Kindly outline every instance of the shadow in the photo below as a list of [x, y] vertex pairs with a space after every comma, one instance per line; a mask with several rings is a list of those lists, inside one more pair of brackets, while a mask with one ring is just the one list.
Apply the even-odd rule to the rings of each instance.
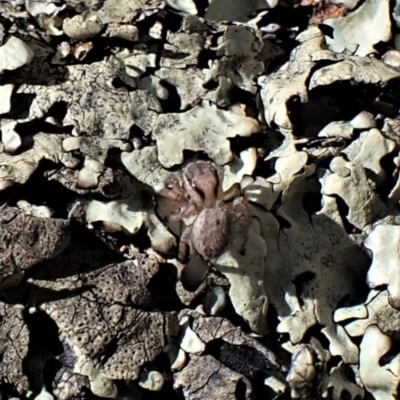
[[111, 249], [92, 232], [81, 226], [79, 230], [72, 228], [71, 235], [71, 244], [64, 252], [54, 258], [50, 259], [38, 264], [27, 271], [26, 270], [26, 279], [53, 280], [60, 279], [79, 274], [90, 272], [101, 268], [112, 263], [126, 261], [122, 256]]
[[10, 83], [17, 86], [24, 85], [52, 86], [60, 84], [68, 80], [69, 73], [66, 66], [58, 65], [52, 65], [43, 57], [35, 57], [30, 64], [22, 66], [22, 67], [12, 71], [6, 70], [0, 77], [0, 85], [8, 84]]
[[176, 290], [178, 279], [177, 270], [175, 266], [171, 264], [161, 264], [158, 271], [151, 279], [148, 286], [149, 291], [152, 293], [154, 304], [154, 306], [166, 311], [178, 311], [184, 309], [185, 305], [181, 301], [178, 296]]
[[168, 92], [168, 97], [166, 100], [162, 99], [159, 98], [158, 100], [164, 113], [173, 113], [184, 112], [184, 110], [181, 110], [181, 99], [178, 93], [176, 86], [173, 85], [164, 80], [160, 80], [160, 85], [164, 87]]
[[32, 103], [36, 97], [36, 94], [30, 93], [17, 93], [13, 92], [10, 99], [10, 112], [8, 113], [2, 114], [2, 118], [7, 119], [23, 119], [28, 118], [30, 110]]
[[12, 207], [20, 200], [25, 200], [31, 204], [36, 205], [45, 205], [54, 211], [53, 218], [68, 218], [68, 206], [78, 198], [78, 193], [68, 189], [60, 183], [55, 181], [50, 181], [45, 178], [46, 171], [52, 170], [60, 168], [60, 166], [48, 160], [41, 160], [38, 167], [26, 183], [22, 185], [14, 185], [4, 191], [0, 192], [0, 200], [7, 201]]
[[[288, 105], [289, 114], [294, 127], [296, 137], [302, 137], [313, 138], [326, 126], [333, 121], [350, 120], [362, 111], [366, 109], [366, 103], [370, 103], [378, 94], [377, 88], [371, 85], [366, 91], [366, 85], [354, 86], [347, 82], [338, 82], [327, 86], [318, 87], [310, 91], [307, 103], [301, 103], [295, 98], [291, 99]], [[322, 66], [318, 64], [318, 70]]]
[[222, 339], [217, 339], [207, 343], [205, 353], [211, 355], [217, 359], [223, 364], [234, 371], [250, 379], [256, 379], [265, 374], [265, 371], [274, 371], [283, 372], [284, 369], [288, 369], [290, 359], [287, 357], [287, 365], [281, 365], [281, 370], [277, 370], [277, 367], [263, 354], [255, 348], [247, 345], [234, 345], [225, 341]]
[[[312, 300], [317, 301], [315, 313], [318, 317], [316, 330], [320, 332], [323, 327], [327, 327], [329, 338], [335, 337], [334, 324], [332, 317], [333, 312], [350, 295], [352, 304], [359, 304], [365, 301], [369, 292], [366, 282], [366, 276], [371, 261], [363, 249], [350, 235], [358, 235], [362, 233], [347, 221], [348, 207], [343, 207], [343, 201], [338, 199], [336, 207], [342, 221], [337, 222], [321, 212], [321, 203], [320, 184], [315, 176], [308, 178], [301, 174], [295, 178], [291, 185], [281, 196], [279, 206], [271, 213], [260, 207], [253, 208], [253, 216], [258, 222], [261, 236], [267, 244], [267, 254], [263, 265], [255, 266], [251, 265], [252, 255], [247, 251], [238, 258], [242, 266], [236, 267], [214, 265], [221, 273], [236, 276], [243, 276], [243, 282], [250, 281], [242, 289], [242, 296], [245, 296], [244, 288], [255, 296], [267, 295], [269, 304], [276, 312], [277, 318], [270, 320], [269, 331], [274, 332], [284, 317], [293, 318], [298, 317], [289, 317], [294, 311], [297, 303], [300, 307]], [[261, 278], [264, 282], [264, 292], [260, 292], [258, 283]], [[287, 295], [293, 303], [289, 306]], [[260, 196], [268, 195], [264, 192], [260, 192]], [[252, 237], [255, 241], [254, 231]]]
[[43, 369], [48, 359], [55, 357], [63, 353], [63, 347], [60, 341], [59, 336], [58, 328], [55, 322], [44, 312], [30, 313], [27, 309], [24, 313], [24, 320], [29, 332], [29, 344], [27, 354], [23, 361], [23, 372], [28, 377], [30, 384], [30, 390], [34, 393], [38, 394], [42, 390], [44, 382]]
[[[270, 301], [274, 306], [280, 316], [290, 315], [291, 310], [284, 297], [286, 292], [296, 296], [300, 304], [307, 299], [319, 300], [317, 306], [320, 324], [333, 326], [332, 314], [342, 300], [350, 294], [355, 304], [364, 302], [369, 291], [366, 282], [366, 274], [370, 265], [370, 260], [363, 250], [349, 235], [348, 226], [341, 226], [328, 216], [320, 212], [310, 213], [311, 209], [305, 210], [303, 204], [305, 198], [310, 197], [310, 193], [320, 194], [319, 184], [315, 178], [306, 180], [299, 177], [297, 185], [293, 184], [283, 196], [281, 205], [277, 211], [277, 215], [288, 221], [291, 226], [284, 227], [270, 219], [261, 222], [268, 222], [268, 226], [261, 226], [262, 231], [267, 238], [268, 255], [266, 263], [265, 288]], [[338, 213], [346, 213], [346, 210], [337, 205]], [[342, 221], [346, 221], [346, 215], [342, 215]], [[355, 234], [352, 228], [351, 233]]]

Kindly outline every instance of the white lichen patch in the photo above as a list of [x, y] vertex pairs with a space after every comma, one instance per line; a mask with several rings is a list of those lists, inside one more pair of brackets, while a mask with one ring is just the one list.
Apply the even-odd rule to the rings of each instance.
[[25, 183], [35, 171], [38, 166], [40, 161], [44, 159], [50, 160], [57, 163], [61, 163], [68, 167], [73, 168], [79, 165], [79, 160], [71, 154], [62, 152], [62, 142], [65, 137], [64, 135], [56, 135], [41, 133], [37, 133], [33, 140], [34, 142], [32, 148], [17, 155], [11, 155], [4, 153], [0, 153], [0, 190], [17, 183]]
[[[259, 212], [257, 216], [261, 219], [261, 235], [267, 241], [268, 253], [265, 265], [265, 288], [269, 301], [277, 310], [281, 323], [279, 329], [290, 334], [293, 341], [298, 342], [310, 326], [319, 323], [325, 326], [322, 331], [330, 341], [330, 350], [333, 354], [341, 356], [347, 362], [356, 363], [358, 358], [358, 348], [351, 341], [345, 331], [334, 323], [331, 312], [336, 308], [337, 302], [351, 290], [353, 283], [361, 279], [366, 270], [367, 261], [356, 244], [349, 239], [342, 228], [323, 214], [309, 216], [302, 207], [302, 196], [317, 189], [314, 182], [308, 179], [306, 173], [297, 177], [282, 195], [278, 216], [286, 221], [284, 226], [280, 227], [279, 222], [268, 214]], [[301, 284], [301, 298], [303, 303], [301, 307], [296, 297], [292, 281], [304, 274], [310, 274], [309, 278]], [[357, 266], [353, 263], [356, 259]]]
[[399, 281], [400, 277], [399, 266], [399, 258], [398, 245], [400, 238], [400, 227], [396, 225], [387, 225], [383, 224], [375, 227], [366, 239], [364, 244], [373, 254], [373, 260], [370, 268], [368, 272], [367, 281], [370, 287], [374, 288], [381, 285], [388, 285], [388, 291], [391, 304], [396, 308], [400, 308], [400, 294], [399, 290], [400, 286]]
[[337, 63], [318, 69], [312, 76], [309, 85], [310, 90], [319, 86], [331, 84], [340, 81], [350, 81], [355, 83], [376, 84], [386, 84], [392, 79], [398, 78], [398, 71], [373, 57], [335, 56], [339, 58]]
[[154, 74], [159, 78], [175, 87], [180, 98], [181, 104], [180, 109], [184, 110], [186, 109], [197, 101], [201, 100], [205, 95], [207, 91], [203, 86], [206, 76], [204, 71], [196, 68], [188, 68], [183, 70], [179, 70], [167, 68], [161, 68]]
[[365, 169], [359, 163], [346, 161], [341, 157], [335, 157], [330, 164], [331, 174], [328, 174], [323, 187], [323, 193], [328, 196], [337, 195], [343, 199], [349, 208], [349, 212], [347, 216], [348, 221], [358, 228], [362, 229], [372, 222], [385, 211], [386, 207], [375, 192], [373, 187], [368, 179]]
[[308, 102], [307, 81], [312, 69], [317, 64], [312, 59], [313, 52], [320, 50], [324, 41], [322, 33], [316, 28], [312, 28], [307, 31], [299, 35], [297, 39], [301, 44], [292, 53], [289, 61], [276, 72], [269, 75], [260, 77], [258, 82], [261, 87], [261, 96], [264, 106], [264, 114], [266, 122], [270, 125], [275, 124], [279, 129], [286, 130], [292, 130], [292, 125], [288, 114], [287, 105], [288, 101], [293, 97], [299, 98], [302, 103]]
[[103, 222], [107, 225], [109, 223], [119, 226], [131, 235], [137, 233], [143, 225], [146, 227], [151, 243], [153, 249], [163, 254], [167, 254], [176, 243], [174, 236], [166, 228], [156, 215], [152, 204], [146, 204], [146, 188], [136, 183], [133, 183], [128, 197], [124, 199], [105, 202], [93, 200], [87, 205], [86, 212], [86, 216], [87, 222], [91, 223], [96, 221]]
[[398, 355], [392, 359], [389, 363], [381, 364], [381, 358], [391, 349], [392, 345], [390, 337], [382, 333], [376, 325], [370, 325], [366, 331], [360, 346], [360, 377], [367, 390], [372, 394], [376, 400], [393, 400], [397, 399], [398, 390], [398, 386], [400, 382], [400, 356]]
[[70, 137], [63, 140], [62, 145], [64, 151], [69, 152], [78, 151], [85, 157], [83, 167], [80, 171], [77, 180], [77, 187], [86, 189], [88, 188], [97, 187], [100, 175], [104, 170], [104, 164], [110, 149], [115, 148], [125, 151], [131, 151], [131, 145], [121, 140], [114, 139], [103, 139], [96, 137]]
[[239, 157], [235, 156], [232, 162], [224, 166], [224, 176], [222, 189], [227, 190], [235, 184], [240, 184], [246, 175], [251, 176], [256, 166], [257, 159], [256, 150], [255, 148], [250, 148], [239, 153]]
[[331, 26], [334, 30], [334, 34], [333, 38], [327, 37], [327, 42], [331, 50], [338, 52], [342, 52], [348, 46], [356, 44], [357, 48], [356, 55], [361, 56], [365, 56], [375, 51], [373, 47], [376, 43], [388, 41], [391, 37], [391, 27], [389, 7], [389, 1], [385, 0], [377, 2], [373, 0], [367, 0], [358, 8], [344, 17], [325, 20], [324, 24]]
[[372, 290], [365, 304], [348, 308], [345, 320], [355, 319], [354, 321], [347, 323], [345, 326], [346, 331], [353, 337], [362, 336], [370, 325], [377, 325], [383, 333], [387, 334], [393, 337], [398, 337], [400, 334], [400, 329], [398, 325], [399, 311], [392, 307], [389, 303], [388, 291], [379, 292]]
[[4, 85], [0, 85], [0, 114], [4, 114], [8, 113], [11, 109], [11, 96], [15, 86], [12, 84], [6, 84]]
[[20, 39], [14, 36], [10, 36], [0, 48], [0, 74], [6, 70], [14, 70], [21, 67], [26, 64], [30, 63], [33, 57], [34, 57], [34, 53], [27, 44]]
[[[150, 391], [159, 391], [156, 397], [186, 400], [271, 398], [378, 400], [397, 399], [399, 390], [400, 288], [399, 258], [400, 218], [399, 17], [399, 1], [310, 0], [290, 1], [265, 0], [214, 0], [208, 3], [191, 0], [67, 0], [63, 2], [15, 0], [0, 2], [0, 189], [1, 193], [0, 224], [0, 393], [5, 398], [52, 397], [63, 400], [93, 397], [117, 399], [151, 397]], [[47, 368], [58, 365], [51, 375]]]
[[239, 252], [240, 248], [233, 252], [229, 251], [225, 253], [213, 262], [217, 269], [227, 277], [230, 283], [229, 295], [236, 312], [249, 324], [253, 331], [264, 334], [267, 330], [266, 321], [266, 316], [268, 309], [268, 301], [264, 287], [264, 269], [259, 267], [264, 265], [267, 255], [267, 247], [260, 234], [259, 222], [255, 219], [250, 228], [248, 239], [242, 254]]
[[248, 137], [254, 133], [259, 132], [260, 128], [258, 121], [252, 118], [240, 115], [232, 111], [226, 111], [218, 109], [214, 106], [206, 103], [184, 113], [176, 114], [172, 113], [159, 115], [153, 134], [157, 140], [158, 156], [161, 164], [166, 168], [170, 168], [176, 165], [182, 164], [184, 160], [183, 153], [184, 150], [198, 151], [204, 151], [216, 164], [221, 165], [229, 163], [233, 158], [228, 139], [238, 136]]
[[141, 149], [130, 152], [125, 152], [121, 154], [121, 159], [124, 165], [131, 174], [139, 181], [151, 187], [157, 192], [163, 188], [164, 188], [165, 182], [170, 173], [162, 167], [158, 159], [157, 146], [148, 146]]

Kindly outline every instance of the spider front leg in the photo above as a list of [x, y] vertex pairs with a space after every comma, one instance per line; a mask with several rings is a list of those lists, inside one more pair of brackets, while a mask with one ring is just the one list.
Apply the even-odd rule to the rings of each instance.
[[187, 194], [180, 184], [179, 181], [176, 176], [172, 175], [170, 175], [165, 182], [164, 188], [160, 190], [159, 190], [158, 194], [162, 196], [170, 199], [177, 202], [182, 203], [187, 201]]
[[192, 224], [185, 227], [182, 232], [179, 244], [178, 253], [178, 260], [182, 263], [188, 259], [191, 242]]

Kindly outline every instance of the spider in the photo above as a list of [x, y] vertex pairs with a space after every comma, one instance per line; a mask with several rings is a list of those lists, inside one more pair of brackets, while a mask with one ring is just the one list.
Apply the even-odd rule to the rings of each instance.
[[186, 259], [189, 249], [196, 251], [201, 257], [207, 261], [218, 257], [227, 249], [234, 236], [239, 235], [246, 238], [251, 219], [249, 204], [240, 194], [240, 187], [237, 183], [227, 191], [223, 193], [221, 175], [211, 162], [201, 161], [195, 161], [189, 163], [182, 171], [183, 183], [181, 185], [176, 175], [171, 175], [167, 180], [164, 187], [159, 194], [172, 200], [182, 206], [178, 214], [173, 215], [170, 219], [181, 220], [194, 215], [194, 221], [183, 229], [180, 240], [178, 254], [178, 258], [181, 262]]

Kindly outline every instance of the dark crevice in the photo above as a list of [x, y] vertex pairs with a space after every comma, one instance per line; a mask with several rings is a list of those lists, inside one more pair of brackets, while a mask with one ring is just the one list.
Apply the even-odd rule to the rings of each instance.
[[129, 137], [132, 141], [133, 138], [145, 138], [145, 132], [142, 128], [135, 124], [130, 129], [129, 133]]
[[258, 23], [259, 27], [267, 25], [271, 23], [275, 23], [283, 27], [287, 28], [292, 28], [299, 27], [299, 33], [306, 28], [312, 15], [313, 7], [309, 6], [295, 7], [287, 7], [279, 5], [267, 11], [269, 13], [262, 17], [262, 18]]
[[279, 215], [274, 215], [278, 222], [280, 227], [280, 230], [290, 229], [292, 225], [291, 224], [288, 220], [283, 217]]
[[25, 200], [34, 205], [43, 205], [47, 206], [54, 211], [53, 218], [67, 218], [67, 209], [69, 204], [77, 199], [77, 193], [68, 189], [61, 184], [55, 181], [49, 181], [43, 177], [44, 171], [55, 168], [56, 165], [46, 160], [44, 160], [39, 163], [39, 167], [37, 169], [27, 182], [23, 185], [16, 184], [0, 194], [0, 198], [8, 199], [8, 203], [13, 206], [20, 200]]
[[61, 362], [57, 359], [53, 358], [48, 360], [47, 361], [44, 366], [43, 371], [43, 378], [44, 384], [48, 391], [51, 393], [51, 391], [53, 383], [62, 367], [62, 366]]
[[[212, 61], [216, 60], [218, 58], [215, 51], [208, 49], [204, 49], [200, 51], [198, 58], [198, 63], [197, 68], [202, 69], [206, 69], [210, 68], [209, 62]], [[212, 90], [212, 89], [207, 87], [207, 89]]]
[[264, 159], [265, 155], [264, 151], [263, 153], [264, 148], [259, 148], [259, 153], [261, 153], [259, 157], [257, 158], [256, 167], [253, 173], [253, 176], [263, 177], [264, 179], [268, 178], [272, 176], [276, 173], [275, 166], [275, 159], [271, 159], [266, 161]]
[[[125, 89], [129, 92], [133, 91], [135, 89], [132, 87], [121, 79], [122, 78], [116, 77], [112, 80], [112, 86], [116, 89], [124, 88]], [[125, 67], [127, 68], [135, 70], [135, 68], [130, 66], [129, 67]], [[139, 71], [135, 71], [137, 72], [141, 72], [140, 69]]]
[[312, 343], [313, 340], [316, 339], [319, 341], [323, 348], [329, 348], [330, 343], [326, 336], [320, 331], [325, 327], [323, 325], [316, 323], [306, 331], [302, 339], [303, 344], [304, 343]]
[[[327, 365], [327, 369], [328, 367], [330, 371], [331, 369], [332, 368], [336, 367], [342, 362], [342, 358], [339, 356], [332, 356], [328, 361]], [[328, 344], [329, 346], [329, 343]]]
[[239, 380], [238, 380], [235, 391], [235, 398], [238, 400], [242, 399], [246, 399], [248, 396], [247, 397], [247, 392], [251, 389], [250, 385], [242, 379], [241, 379]]
[[29, 331], [29, 347], [27, 355], [23, 362], [23, 369], [24, 373], [28, 378], [30, 382], [30, 389], [35, 393], [39, 393], [43, 387], [44, 379], [43, 373], [44, 367], [48, 359], [60, 355], [63, 351], [63, 347], [59, 339], [58, 332], [58, 328], [55, 322], [44, 312], [29, 313], [29, 311], [24, 311], [24, 319]]
[[304, 209], [310, 216], [314, 215], [322, 209], [322, 193], [318, 192], [308, 192], [306, 193], [305, 193], [302, 200]]
[[203, 85], [204, 88], [209, 91], [212, 91], [218, 88], [219, 86], [219, 82], [216, 80], [210, 80], [204, 84]]
[[15, 119], [15, 120], [28, 118], [30, 109], [33, 102], [36, 97], [36, 94], [32, 94], [18, 93], [13, 92], [11, 96], [10, 107], [10, 112], [2, 115], [2, 118], [9, 119]]
[[259, 379], [268, 371], [276, 371], [277, 367], [268, 359], [266, 355], [257, 350], [256, 348], [245, 345], [234, 345], [221, 339], [209, 341], [206, 346], [205, 354], [209, 354], [218, 360], [227, 367], [240, 374], [250, 379]]
[[350, 234], [357, 233], [361, 233], [360, 230], [350, 223], [347, 217], [349, 213], [349, 208], [345, 201], [340, 197], [336, 195], [331, 196], [334, 197], [336, 201], [338, 211], [341, 218], [342, 223], [346, 233]]
[[149, 292], [151, 292], [154, 306], [166, 311], [177, 311], [181, 310], [185, 307], [179, 298], [176, 292], [176, 287], [178, 280], [176, 267], [170, 264], [161, 264], [158, 271], [151, 279], [148, 285]]
[[374, 191], [379, 195], [381, 200], [386, 203], [388, 198], [388, 196], [393, 189], [396, 183], [398, 178], [396, 175], [396, 165], [394, 159], [398, 154], [398, 150], [396, 150], [382, 157], [380, 161], [380, 165], [383, 169], [386, 175], [382, 185], [378, 185]]
[[27, 400], [28, 398], [27, 396], [22, 394], [18, 392], [16, 385], [9, 383], [5, 377], [0, 377], [0, 392], [2, 400], [16, 400], [14, 399], [23, 400]]
[[48, 110], [46, 114], [47, 117], [52, 117], [59, 121], [62, 121], [66, 115], [68, 111], [68, 103], [64, 101], [60, 101], [53, 103]]
[[245, 104], [246, 115], [253, 118], [258, 118], [258, 111], [254, 95], [251, 93], [234, 85], [231, 90], [230, 95], [230, 99], [232, 104], [236, 103]]
[[168, 92], [168, 98], [164, 100], [165, 99], [159, 99], [160, 104], [162, 109], [164, 113], [182, 112], [181, 109], [181, 99], [175, 86], [169, 83], [164, 80], [160, 80], [160, 85], [164, 87]]
[[248, 137], [237, 136], [229, 139], [231, 151], [238, 155], [243, 151], [248, 149], [252, 147], [260, 148], [264, 148], [266, 144], [266, 138], [265, 133], [256, 133]]
[[304, 305], [303, 298], [305, 293], [305, 289], [312, 280], [315, 279], [316, 275], [314, 272], [308, 271], [300, 274], [296, 276], [292, 282], [295, 287], [296, 291], [296, 297], [298, 298], [300, 305]]
[[151, 248], [151, 243], [150, 239], [148, 235], [148, 229], [143, 224], [142, 227], [129, 239], [128, 240], [126, 244], [130, 243], [134, 245], [136, 247], [142, 252], [147, 249]]
[[210, 4], [208, 0], [194, 0], [194, 2], [196, 6], [197, 11], [197, 15], [201, 18], [204, 18], [206, 11]]
[[324, 35], [330, 37], [332, 40], [334, 37], [334, 28], [329, 25], [323, 24], [318, 25], [318, 27]]

